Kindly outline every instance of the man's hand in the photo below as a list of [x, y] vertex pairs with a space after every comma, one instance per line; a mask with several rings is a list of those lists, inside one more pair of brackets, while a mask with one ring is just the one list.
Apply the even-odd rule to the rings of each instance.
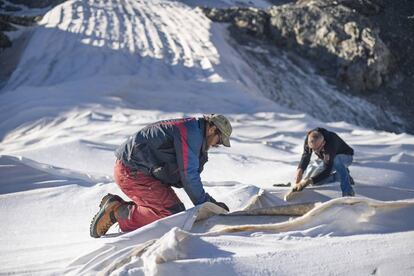
[[221, 202], [214, 202], [215, 204], [219, 206], [228, 211], [229, 211], [229, 208], [228, 207], [225, 203]]
[[214, 198], [209, 195], [209, 201], [219, 206], [228, 211], [229, 211], [229, 209], [227, 205], [225, 203], [216, 201]]
[[300, 168], [298, 168], [296, 172], [295, 181], [296, 185], [297, 184], [302, 180], [303, 174], [303, 170]]
[[310, 178], [303, 180], [296, 184], [295, 191], [301, 191], [307, 186], [313, 182], [311, 178]]

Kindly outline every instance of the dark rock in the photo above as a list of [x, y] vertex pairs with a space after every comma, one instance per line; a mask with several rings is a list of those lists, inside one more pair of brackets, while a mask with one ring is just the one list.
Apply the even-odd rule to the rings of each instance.
[[384, 4], [382, 0], [377, 0], [373, 1], [369, 0], [337, 0], [337, 3], [348, 7], [357, 11], [357, 12], [366, 16], [369, 16], [378, 14], [382, 11], [384, 7], [383, 6]]
[[13, 24], [23, 26], [30, 26], [40, 19], [40, 17], [36, 16], [37, 17], [29, 16], [15, 16], [3, 14], [0, 14], [0, 49], [2, 49], [7, 48], [12, 46], [12, 42], [10, 40], [4, 32], [14, 31], [17, 30], [13, 25]]
[[380, 13], [370, 16], [369, 19], [381, 30], [380, 33], [381, 38], [387, 46], [392, 52], [395, 65], [386, 86], [382, 87], [373, 94], [380, 101], [386, 102], [388, 109], [393, 108], [402, 114], [408, 121], [407, 128], [414, 134], [414, 48], [414, 1], [410, 0], [382, 0], [381, 4], [383, 8]]
[[268, 26], [269, 16], [267, 12], [259, 9], [253, 8], [239, 8], [235, 7], [227, 9], [207, 8], [202, 8], [205, 15], [215, 22], [223, 22], [230, 23], [239, 30], [252, 35], [261, 37], [266, 35], [268, 31]]
[[[14, 24], [22, 26], [30, 26], [32, 25], [41, 19], [41, 17], [37, 16], [17, 16], [5, 14], [0, 14], [0, 23], [4, 24], [8, 25], [7, 24], [11, 26], [10, 24]], [[5, 31], [7, 30], [0, 29], [1, 30]]]
[[[5, 32], [16, 31], [18, 27], [28, 27], [34, 25], [41, 20], [43, 14], [47, 12], [49, 9], [67, 0], [8, 0], [7, 2], [0, 0], [0, 70], [0, 87], [6, 83], [17, 67], [20, 57], [24, 50], [32, 34], [32, 28], [19, 28], [19, 34], [14, 37], [12, 42], [9, 37], [8, 38]], [[26, 12], [29, 14], [38, 14], [35, 16], [23, 16]]]
[[0, 15], [0, 31], [4, 32], [11, 31], [15, 31], [16, 29], [15, 27], [11, 25], [8, 21], [2, 19], [2, 15]]
[[[272, 40], [278, 47], [285, 47], [313, 60], [321, 72], [332, 77], [336, 77], [338, 81], [354, 90], [364, 91], [367, 93], [380, 87], [389, 77], [392, 65], [392, 56], [388, 48], [379, 36], [379, 32], [366, 16], [360, 13], [375, 14], [381, 12], [381, 6], [366, 0], [344, 0], [340, 1], [322, 0], [303, 0], [296, 2], [272, 7], [267, 11], [251, 8], [209, 9], [204, 9], [205, 14], [214, 21], [221, 22], [229, 22], [233, 28], [248, 34]], [[361, 13], [355, 12], [357, 8]], [[232, 32], [237, 35], [237, 31]]]
[[9, 2], [15, 4], [19, 5], [23, 5], [29, 8], [44, 8], [57, 5], [65, 1], [66, 0], [35, 0], [37, 1], [29, 0], [9, 0]]
[[[353, 90], [368, 91], [376, 89], [382, 85], [389, 75], [392, 62], [392, 57], [388, 48], [381, 39], [377, 30], [366, 17], [337, 2], [326, 0], [314, 0], [312, 1], [300, 1], [296, 3], [273, 7], [269, 9], [270, 17], [270, 34], [277, 44], [288, 47], [311, 59], [322, 71], [334, 73], [340, 82], [348, 86]], [[351, 3], [351, 0], [343, 2]]]
[[0, 33], [0, 48], [7, 48], [12, 46], [12, 44], [8, 37], [4, 34], [1, 31]]
[[213, 21], [217, 22], [228, 23], [232, 22], [239, 10], [239, 8], [235, 8], [223, 9], [218, 8], [202, 7], [201, 9], [206, 16]]
[[21, 11], [21, 8], [20, 7], [5, 5], [7, 6], [3, 7], [4, 11], [9, 12], [14, 12]]

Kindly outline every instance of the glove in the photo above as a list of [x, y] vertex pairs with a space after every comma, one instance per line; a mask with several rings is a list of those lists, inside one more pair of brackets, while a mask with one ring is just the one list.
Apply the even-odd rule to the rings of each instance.
[[221, 202], [214, 202], [215, 204], [228, 211], [229, 211], [229, 209], [227, 205], [225, 203]]

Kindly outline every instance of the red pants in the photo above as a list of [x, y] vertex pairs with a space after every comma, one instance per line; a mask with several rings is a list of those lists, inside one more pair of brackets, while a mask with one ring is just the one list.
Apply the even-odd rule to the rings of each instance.
[[162, 183], [158, 180], [139, 171], [131, 171], [127, 166], [123, 165], [121, 161], [117, 160], [114, 169], [114, 177], [115, 181], [123, 192], [133, 201], [133, 204], [129, 205], [129, 214], [118, 218], [118, 223], [122, 231], [126, 232], [135, 230], [154, 221], [185, 210], [183, 203], [179, 199], [171, 187]]

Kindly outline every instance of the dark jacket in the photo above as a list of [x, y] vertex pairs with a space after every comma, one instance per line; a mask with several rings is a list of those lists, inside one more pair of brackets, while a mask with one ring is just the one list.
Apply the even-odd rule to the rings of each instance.
[[149, 125], [130, 137], [117, 149], [115, 154], [118, 159], [132, 170], [138, 170], [157, 179], [166, 184], [180, 188], [184, 188], [189, 197], [195, 205], [210, 201], [216, 201], [204, 191], [200, 176], [204, 165], [208, 159], [205, 135], [205, 120], [202, 118], [198, 119], [194, 118], [186, 118], [161, 121]]
[[327, 130], [323, 128], [317, 128], [308, 132], [304, 144], [304, 150], [298, 167], [305, 171], [310, 161], [313, 150], [309, 148], [308, 143], [308, 139], [309, 133], [315, 130], [319, 132], [323, 135], [325, 141], [325, 145], [319, 153], [315, 153], [325, 164], [325, 169], [317, 175], [312, 178], [313, 183], [317, 183], [329, 176], [332, 170], [333, 166], [334, 159], [337, 154], [354, 155], [354, 150], [347, 144], [335, 133]]

